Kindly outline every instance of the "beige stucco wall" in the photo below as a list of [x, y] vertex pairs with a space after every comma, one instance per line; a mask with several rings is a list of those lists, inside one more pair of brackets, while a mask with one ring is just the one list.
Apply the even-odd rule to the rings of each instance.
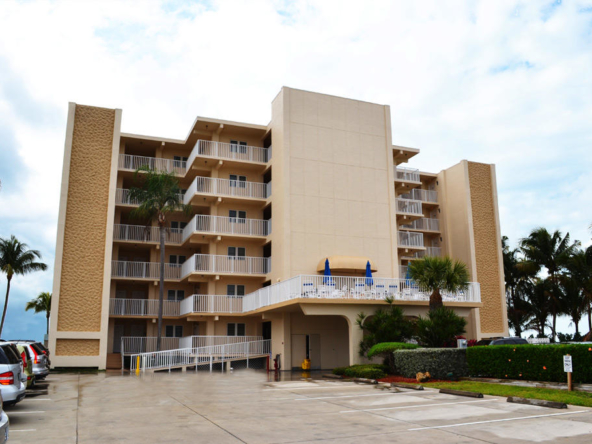
[[68, 201], [66, 216], [59, 307], [58, 330], [67, 331], [99, 331], [101, 326], [101, 298], [103, 287], [103, 266], [105, 250], [106, 223], [115, 110], [83, 106], [76, 107], [69, 176]]
[[[274, 158], [273, 192], [272, 199], [274, 213], [284, 217], [283, 238], [273, 243], [272, 267], [274, 276], [283, 279], [300, 274], [316, 274], [316, 266], [323, 257], [334, 255], [368, 256], [378, 265], [377, 276], [392, 276], [391, 221], [389, 211], [389, 178], [386, 161], [387, 137], [385, 118], [388, 107], [374, 104], [287, 88], [283, 88], [274, 104], [272, 123], [274, 157], [281, 151], [283, 171], [277, 171]], [[276, 149], [276, 135], [282, 132], [281, 149]], [[278, 273], [275, 263], [283, 263]], [[287, 244], [280, 245], [281, 240], [288, 240]], [[282, 223], [274, 224], [274, 231]]]
[[99, 339], [58, 339], [56, 343], [55, 356], [99, 356], [100, 343]]
[[480, 310], [480, 321], [482, 333], [507, 334], [507, 317], [501, 248], [501, 238], [497, 208], [497, 191], [495, 187], [495, 175], [492, 165], [472, 162], [468, 162], [474, 241], [475, 257], [478, 279], [481, 286], [481, 295], [483, 306]]

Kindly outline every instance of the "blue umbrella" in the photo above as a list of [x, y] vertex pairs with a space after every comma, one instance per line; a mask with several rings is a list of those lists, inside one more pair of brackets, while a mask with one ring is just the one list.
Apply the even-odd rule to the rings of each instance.
[[327, 284], [332, 283], [330, 267], [328, 257], [325, 262], [324, 276], [323, 280], [323, 284]]
[[372, 274], [371, 269], [370, 261], [367, 261], [366, 268], [366, 272], [365, 276], [366, 278], [365, 282], [367, 286], [372, 286], [373, 284]]

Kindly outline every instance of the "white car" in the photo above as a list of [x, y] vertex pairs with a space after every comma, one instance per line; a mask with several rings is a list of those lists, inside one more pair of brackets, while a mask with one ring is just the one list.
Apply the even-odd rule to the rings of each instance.
[[15, 345], [4, 342], [0, 344], [0, 394], [2, 397], [4, 405], [13, 405], [19, 402], [25, 397], [26, 387], [26, 376], [23, 371], [23, 364], [20, 355], [15, 350]]
[[0, 396], [0, 444], [4, 444], [8, 441], [9, 433], [9, 419], [7, 415], [3, 409], [3, 404], [1, 394]]

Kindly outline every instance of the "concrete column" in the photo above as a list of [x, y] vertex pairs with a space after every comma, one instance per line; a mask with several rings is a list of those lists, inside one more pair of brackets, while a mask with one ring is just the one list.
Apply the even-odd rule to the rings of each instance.
[[214, 336], [215, 334], [215, 322], [213, 319], [211, 320], [208, 319], [206, 322], [206, 335], [209, 336]]

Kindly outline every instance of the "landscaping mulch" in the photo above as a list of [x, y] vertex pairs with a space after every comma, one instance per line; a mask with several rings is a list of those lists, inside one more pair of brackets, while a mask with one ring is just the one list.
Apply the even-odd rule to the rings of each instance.
[[[378, 378], [378, 382], [391, 383], [405, 383], [418, 384], [417, 380], [414, 378], [407, 378], [400, 376], [387, 376], [387, 377], [379, 379]], [[431, 379], [427, 382], [431, 383], [434, 382], [450, 382], [452, 381], [435, 379]]]

